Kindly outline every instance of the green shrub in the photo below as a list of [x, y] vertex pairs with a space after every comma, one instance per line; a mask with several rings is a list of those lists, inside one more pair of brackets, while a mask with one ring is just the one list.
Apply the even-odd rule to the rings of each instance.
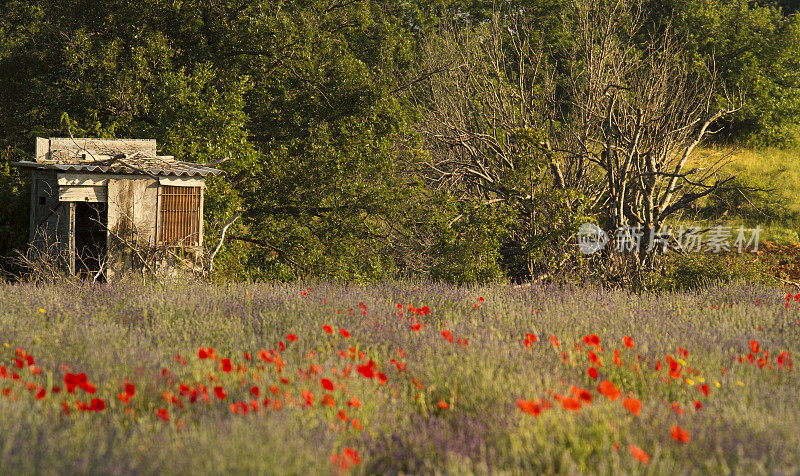
[[750, 254], [735, 255], [731, 254], [720, 255], [710, 254], [690, 254], [682, 255], [671, 253], [661, 258], [660, 272], [653, 274], [650, 278], [649, 287], [659, 290], [679, 290], [696, 289], [710, 285], [730, 283], [737, 281], [771, 284], [774, 279], [769, 276], [768, 270], [763, 261]]

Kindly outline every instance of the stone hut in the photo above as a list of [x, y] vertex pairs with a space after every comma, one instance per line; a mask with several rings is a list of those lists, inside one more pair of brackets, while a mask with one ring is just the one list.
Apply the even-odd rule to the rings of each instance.
[[171, 156], [157, 155], [156, 140], [71, 138], [36, 138], [36, 159], [15, 164], [31, 170], [30, 245], [39, 253], [56, 259], [68, 274], [109, 279], [131, 270], [168, 271], [180, 266], [192, 269], [200, 266], [203, 253], [203, 214], [205, 179], [209, 175], [219, 175], [220, 170], [206, 166], [178, 161]]

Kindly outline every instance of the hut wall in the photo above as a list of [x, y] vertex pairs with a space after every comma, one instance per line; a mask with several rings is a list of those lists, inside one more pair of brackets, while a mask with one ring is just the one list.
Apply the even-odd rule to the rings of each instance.
[[65, 258], [69, 248], [70, 204], [59, 201], [59, 188], [56, 172], [33, 170], [31, 177], [31, 198], [29, 240], [33, 253], [43, 259], [54, 259]]
[[108, 203], [108, 263], [107, 274], [109, 279], [118, 274], [153, 265], [156, 244], [156, 227], [158, 207], [158, 181], [152, 178], [139, 176], [132, 176], [123, 178], [110, 178], [107, 185]]

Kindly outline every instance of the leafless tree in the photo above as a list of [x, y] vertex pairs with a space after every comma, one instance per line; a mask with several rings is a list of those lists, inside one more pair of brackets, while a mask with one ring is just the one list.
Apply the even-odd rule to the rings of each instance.
[[573, 0], [563, 16], [565, 30], [571, 34], [568, 48], [548, 51], [522, 9], [496, 12], [491, 21], [478, 25], [448, 23], [425, 50], [427, 64], [450, 66], [445, 72], [434, 76], [414, 98], [424, 109], [421, 127], [431, 158], [424, 164], [431, 184], [450, 190], [461, 198], [481, 198], [486, 203], [530, 200], [528, 214], [553, 206], [551, 192], [537, 202], [533, 187], [519, 187], [517, 170], [525, 163], [531, 176], [545, 164], [550, 191], [569, 190], [581, 192], [577, 195], [564, 194], [558, 205], [570, 210], [582, 198], [588, 200], [588, 209], [608, 230], [633, 229], [641, 236], [638, 251], [627, 254], [636, 271], [648, 267], [659, 248], [652, 246], [667, 219], [732, 180], [719, 177], [718, 168], [690, 167], [692, 155], [722, 117], [737, 110], [731, 100], [721, 109], [714, 94], [716, 78], [713, 62], [709, 59], [706, 74], [699, 74], [682, 49], [680, 39], [668, 23], [647, 30], [642, 0]]
[[680, 44], [680, 40], [668, 24], [649, 32], [644, 27], [644, 12], [641, 0], [616, 0], [609, 2], [573, 0], [570, 16], [574, 40], [569, 55], [568, 107], [560, 110], [569, 112], [561, 119], [567, 126], [559, 139], [558, 149], [578, 163], [581, 173], [593, 173], [585, 165], [592, 164], [600, 171], [599, 190], [593, 197], [593, 210], [603, 216], [609, 229], [634, 228], [640, 232], [642, 243], [635, 257], [639, 267], [646, 267], [656, 250], [653, 244], [667, 218], [724, 185], [733, 178], [717, 178], [717, 169], [686, 168], [690, 158], [698, 145], [713, 131], [714, 123], [737, 109], [729, 99], [725, 108], [718, 109], [714, 94], [716, 77], [713, 63], [709, 62], [707, 76], [699, 74], [692, 68]]
[[527, 132], [540, 127], [545, 116], [540, 108], [544, 103], [543, 92], [549, 90], [550, 78], [544, 74], [547, 70], [545, 59], [538, 37], [527, 23], [523, 13], [503, 15], [497, 14], [487, 23], [474, 25], [456, 20], [445, 22], [438, 36], [433, 36], [425, 42], [423, 69], [441, 65], [441, 71], [425, 82], [423, 87], [412, 90], [413, 100], [423, 106], [423, 117], [419, 127], [431, 156], [424, 163], [423, 171], [431, 181], [461, 197], [480, 197], [492, 204], [506, 200], [515, 192], [508, 189], [506, 175], [516, 170], [532, 149]]

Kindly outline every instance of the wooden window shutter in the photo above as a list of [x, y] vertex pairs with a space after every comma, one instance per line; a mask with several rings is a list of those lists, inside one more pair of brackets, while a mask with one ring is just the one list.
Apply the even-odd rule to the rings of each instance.
[[161, 225], [159, 242], [164, 245], [187, 246], [199, 246], [201, 222], [201, 187], [185, 186], [176, 186], [162, 185], [160, 220]]

